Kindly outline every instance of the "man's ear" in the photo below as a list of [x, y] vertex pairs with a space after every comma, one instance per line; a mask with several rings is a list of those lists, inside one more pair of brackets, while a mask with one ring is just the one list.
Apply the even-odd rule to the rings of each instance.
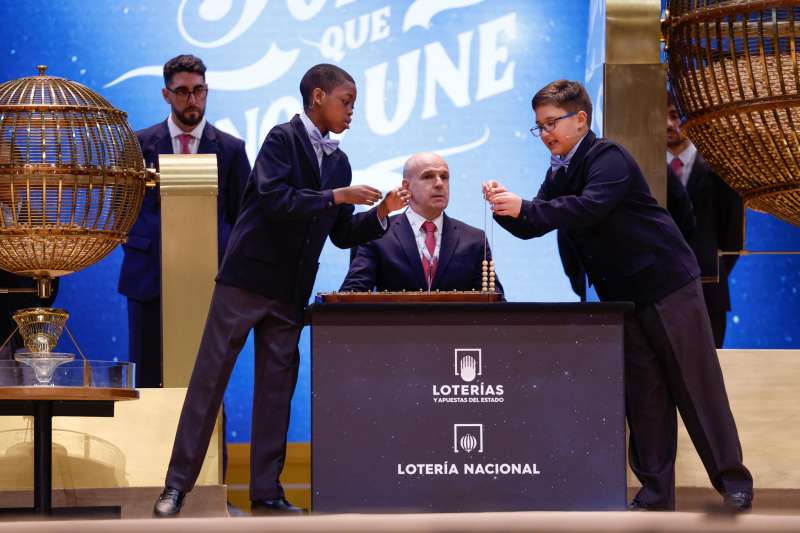
[[162, 88], [161, 90], [163, 99], [166, 103], [171, 104], [170, 100], [169, 99], [169, 92], [166, 88]]
[[403, 189], [408, 190], [410, 185], [408, 180], [404, 178], [401, 182], [401, 185]]

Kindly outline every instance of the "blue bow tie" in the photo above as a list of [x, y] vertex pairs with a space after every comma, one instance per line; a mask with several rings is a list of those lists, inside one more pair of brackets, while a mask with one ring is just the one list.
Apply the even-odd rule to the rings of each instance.
[[564, 168], [566, 172], [566, 170], [569, 165], [571, 158], [559, 158], [555, 156], [551, 156], [550, 162], [551, 164], [552, 173], [555, 174], [559, 169]]
[[314, 128], [309, 133], [309, 138], [313, 147], [315, 148], [321, 147], [325, 155], [330, 155], [338, 148], [339, 141], [322, 136], [318, 129]]

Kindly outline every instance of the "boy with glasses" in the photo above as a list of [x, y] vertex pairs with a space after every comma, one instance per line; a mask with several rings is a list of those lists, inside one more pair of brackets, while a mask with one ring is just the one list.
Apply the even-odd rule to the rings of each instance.
[[[141, 146], [146, 166], [159, 169], [159, 154], [217, 154], [218, 172], [217, 218], [218, 224], [218, 261], [222, 259], [231, 231], [239, 212], [241, 193], [251, 170], [243, 141], [223, 132], [206, 121], [205, 114], [208, 88], [205, 82], [206, 67], [200, 58], [190, 55], [180, 55], [166, 62], [163, 70], [164, 84], [160, 94], [171, 109], [166, 120], [136, 133]], [[161, 306], [161, 267], [160, 263], [161, 241], [160, 194], [158, 188], [147, 189], [140, 213], [123, 247], [124, 256], [120, 274], [118, 291], [127, 298], [129, 333], [129, 360], [136, 363], [136, 383], [138, 387], [160, 387], [162, 383]]]
[[535, 199], [525, 201], [494, 180], [483, 183], [484, 196], [491, 205], [498, 223], [517, 237], [528, 239], [561, 229], [603, 301], [634, 301], [637, 309], [625, 318], [626, 413], [630, 430], [630, 464], [643, 486], [629, 507], [636, 510], [674, 510], [674, 467], [677, 443], [676, 407], [681, 415], [714, 487], [724, 496], [725, 507], [735, 512], [749, 510], [752, 498], [752, 477], [742, 462], [741, 446], [728, 400], [703, 297], [697, 261], [668, 213], [656, 203], [636, 162], [624, 148], [608, 140], [596, 138], [590, 130], [592, 104], [582, 84], [562, 79], [546, 85], [531, 100], [537, 126], [531, 130], [551, 151], [551, 166]]

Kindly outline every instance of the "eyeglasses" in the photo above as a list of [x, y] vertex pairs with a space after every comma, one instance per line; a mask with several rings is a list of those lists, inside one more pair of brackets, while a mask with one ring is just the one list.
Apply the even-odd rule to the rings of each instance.
[[165, 88], [179, 99], [188, 101], [189, 96], [193, 95], [197, 101], [205, 97], [208, 91], [207, 85], [199, 85], [194, 87], [194, 89], [190, 91], [188, 88], [182, 86], [177, 88], [173, 90], [168, 87]]
[[579, 112], [571, 112], [561, 116], [555, 118], [548, 121], [544, 124], [536, 126], [530, 129], [531, 134], [535, 137], [540, 137], [543, 132], [551, 133], [556, 127], [559, 120], [567, 118], [575, 115]]

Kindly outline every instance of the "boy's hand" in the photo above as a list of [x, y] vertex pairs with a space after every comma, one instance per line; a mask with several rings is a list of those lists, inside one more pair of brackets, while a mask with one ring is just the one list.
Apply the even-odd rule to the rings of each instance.
[[518, 217], [520, 213], [522, 205], [522, 199], [518, 195], [504, 190], [506, 192], [497, 193], [493, 194], [491, 202], [492, 211], [497, 215], [503, 216]]
[[335, 204], [367, 205], [371, 206], [381, 199], [382, 194], [379, 190], [367, 185], [361, 184], [347, 187], [339, 188], [333, 190], [333, 198]]
[[382, 220], [385, 219], [388, 214], [399, 209], [401, 209], [407, 205], [410, 194], [407, 190], [401, 187], [396, 187], [387, 193], [383, 200], [378, 207], [378, 215]]
[[494, 180], [490, 180], [483, 182], [482, 188], [484, 197], [487, 201], [491, 203], [493, 198], [495, 194], [506, 192], [508, 191], [502, 184]]

